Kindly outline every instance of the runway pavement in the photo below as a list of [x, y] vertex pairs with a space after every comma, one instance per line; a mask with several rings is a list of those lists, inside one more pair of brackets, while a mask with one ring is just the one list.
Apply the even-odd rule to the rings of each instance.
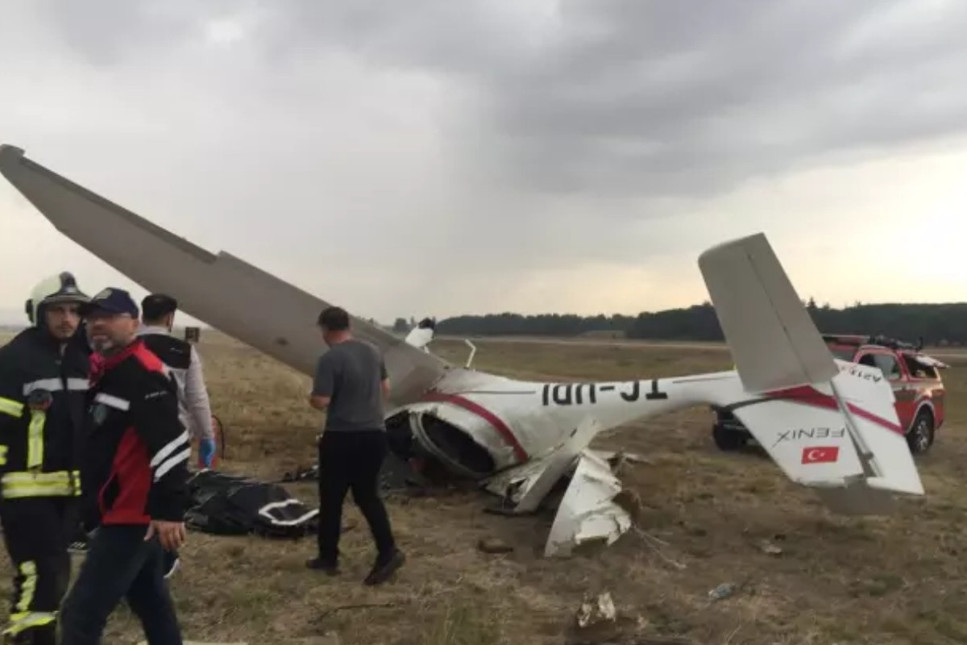
[[[582, 346], [623, 347], [641, 347], [690, 350], [719, 351], [729, 351], [726, 343], [691, 341], [676, 341], [575, 337], [561, 338], [549, 337], [507, 336], [463, 336], [441, 335], [437, 337], [442, 340], [461, 341], [468, 339], [475, 343], [517, 343]], [[925, 347], [923, 353], [940, 359], [967, 359], [967, 350]]]

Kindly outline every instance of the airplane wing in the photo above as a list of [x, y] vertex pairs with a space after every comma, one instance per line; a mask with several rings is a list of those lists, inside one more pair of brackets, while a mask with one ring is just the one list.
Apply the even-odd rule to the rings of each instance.
[[[313, 375], [318, 356], [326, 350], [314, 321], [326, 302], [227, 253], [212, 254], [25, 157], [22, 149], [3, 144], [0, 148], [0, 171], [60, 232], [149, 291], [171, 293], [186, 313], [203, 321], [307, 375]], [[356, 336], [368, 340], [382, 349], [393, 388], [392, 404], [400, 405], [414, 400], [444, 373], [448, 365], [438, 357], [414, 347], [393, 334], [354, 316], [352, 322]]]

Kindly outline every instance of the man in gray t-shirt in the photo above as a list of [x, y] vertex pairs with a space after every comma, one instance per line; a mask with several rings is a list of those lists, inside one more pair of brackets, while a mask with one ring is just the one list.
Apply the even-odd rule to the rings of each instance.
[[383, 397], [388, 394], [388, 381], [385, 365], [378, 349], [368, 342], [353, 338], [349, 338], [333, 345], [331, 349], [322, 355], [318, 361], [313, 386], [313, 394], [330, 397], [324, 430], [334, 432], [384, 429]]
[[326, 420], [319, 444], [319, 487], [320, 509], [317, 557], [308, 562], [307, 566], [334, 574], [338, 572], [339, 542], [343, 501], [348, 490], [352, 490], [354, 500], [368, 523], [378, 551], [376, 561], [365, 580], [365, 584], [380, 584], [404, 563], [404, 555], [396, 546], [387, 513], [378, 491], [379, 472], [387, 452], [383, 400], [390, 390], [386, 369], [380, 351], [370, 343], [352, 337], [348, 313], [339, 307], [329, 307], [320, 314], [317, 322], [329, 349], [318, 361], [309, 402], [312, 407], [326, 412]]

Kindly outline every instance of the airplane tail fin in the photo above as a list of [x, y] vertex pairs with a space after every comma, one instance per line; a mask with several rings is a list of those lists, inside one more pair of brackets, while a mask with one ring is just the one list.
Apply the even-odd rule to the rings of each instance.
[[744, 394], [723, 407], [737, 417], [791, 480], [823, 490], [821, 497], [834, 509], [849, 512], [880, 512], [892, 492], [923, 494], [922, 484], [897, 416], [892, 388], [878, 369], [834, 359], [764, 235], [758, 234], [714, 246], [699, 257], [699, 265], [733, 356]]
[[832, 356], [765, 236], [761, 233], [715, 246], [700, 255], [698, 263], [716, 310], [719, 322], [732, 353], [734, 362], [745, 389], [751, 392], [759, 392], [808, 383], [828, 381], [838, 372]]

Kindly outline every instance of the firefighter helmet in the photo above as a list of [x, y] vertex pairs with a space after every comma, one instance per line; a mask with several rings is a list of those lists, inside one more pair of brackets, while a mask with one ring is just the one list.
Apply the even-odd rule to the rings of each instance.
[[71, 273], [66, 271], [46, 278], [37, 284], [32, 291], [31, 298], [26, 301], [25, 311], [31, 323], [37, 325], [44, 319], [40, 311], [44, 305], [67, 302], [82, 303], [89, 302], [89, 297], [79, 290], [74, 277]]

